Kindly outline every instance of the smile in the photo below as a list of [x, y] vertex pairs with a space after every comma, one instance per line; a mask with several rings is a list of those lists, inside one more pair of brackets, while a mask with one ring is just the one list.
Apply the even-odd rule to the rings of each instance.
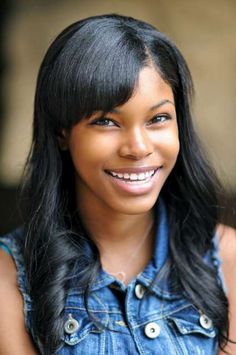
[[111, 170], [106, 169], [105, 172], [109, 177], [109, 179], [113, 186], [121, 192], [122, 191], [127, 194], [135, 196], [147, 194], [153, 190], [158, 182], [161, 172], [163, 165], [159, 166], [155, 166], [135, 168], [133, 167], [127, 168], [123, 168]]
[[155, 173], [155, 170], [151, 170], [149, 171], [137, 173], [126, 173], [128, 172], [123, 173], [119, 173], [112, 171], [107, 172], [114, 177], [118, 179], [125, 180], [123, 181], [130, 182], [144, 182], [148, 181]]

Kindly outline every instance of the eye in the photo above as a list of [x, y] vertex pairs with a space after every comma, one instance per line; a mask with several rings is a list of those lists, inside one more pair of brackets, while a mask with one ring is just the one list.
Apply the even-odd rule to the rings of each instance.
[[171, 119], [171, 116], [170, 116], [166, 114], [160, 114], [155, 116], [150, 120], [148, 121], [148, 125], [157, 124], [161, 124]]
[[96, 119], [91, 123], [92, 125], [105, 126], [117, 126], [114, 121], [108, 118], [100, 118]]

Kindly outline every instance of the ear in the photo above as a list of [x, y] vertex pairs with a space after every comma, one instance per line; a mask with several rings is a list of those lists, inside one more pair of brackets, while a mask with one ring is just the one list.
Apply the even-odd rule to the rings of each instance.
[[64, 129], [59, 133], [58, 138], [58, 140], [59, 146], [62, 151], [64, 151], [68, 150], [69, 146], [69, 132], [65, 129]]

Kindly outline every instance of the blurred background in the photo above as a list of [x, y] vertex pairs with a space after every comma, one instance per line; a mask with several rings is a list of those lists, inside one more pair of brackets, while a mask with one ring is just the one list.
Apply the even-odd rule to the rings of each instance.
[[[0, 5], [0, 234], [7, 232], [20, 223], [20, 211], [18, 210], [17, 193], [24, 163], [30, 146], [34, 92], [37, 73], [43, 56], [50, 43], [63, 28], [76, 20], [89, 16], [106, 13], [116, 13], [133, 16], [151, 23], [169, 35], [181, 50], [189, 65], [195, 83], [196, 95], [194, 109], [195, 124], [210, 158], [216, 169], [229, 195], [235, 202], [236, 198], [236, 87], [236, 0], [162, 0], [5, 0], [1, 0]], [[235, 221], [232, 216], [230, 224], [235, 225]]]

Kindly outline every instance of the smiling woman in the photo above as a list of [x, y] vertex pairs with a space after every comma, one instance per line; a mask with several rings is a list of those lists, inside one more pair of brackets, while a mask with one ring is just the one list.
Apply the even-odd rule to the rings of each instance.
[[[39, 72], [35, 100], [33, 142], [27, 163], [23, 195], [28, 201], [24, 226], [1, 239], [0, 262], [0, 307], [1, 316], [0, 335], [0, 352], [6, 354], [100, 354], [216, 354], [223, 349], [233, 353], [236, 347], [232, 342], [236, 329], [236, 267], [235, 258], [236, 250], [235, 231], [223, 225], [219, 227], [221, 204], [218, 195], [221, 188], [199, 145], [192, 123], [190, 105], [193, 90], [191, 77], [186, 63], [176, 46], [163, 34], [147, 23], [120, 15], [105, 15], [85, 19], [69, 26], [55, 40], [47, 51]], [[12, 332], [5, 332], [10, 326], [16, 337], [15, 343], [11, 342]]]
[[178, 130], [173, 93], [170, 86], [163, 80], [154, 67], [148, 66], [140, 71], [137, 81], [135, 92], [128, 101], [103, 117], [99, 117], [100, 113], [94, 113], [90, 118], [85, 118], [75, 125], [68, 133], [64, 147], [68, 146], [76, 172], [75, 184], [77, 197], [77, 205], [82, 214], [86, 214], [92, 205], [95, 210], [103, 211], [104, 215], [114, 218], [113, 214], [137, 214], [150, 212], [156, 201], [163, 185], [173, 168], [177, 158], [179, 147]]

